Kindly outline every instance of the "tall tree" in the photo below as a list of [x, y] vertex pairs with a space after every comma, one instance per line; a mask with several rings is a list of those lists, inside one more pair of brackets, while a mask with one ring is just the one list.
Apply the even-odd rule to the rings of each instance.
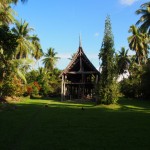
[[40, 40], [37, 35], [34, 35], [31, 37], [32, 43], [35, 48], [32, 54], [33, 57], [37, 60], [38, 60], [43, 56], [43, 52], [40, 44]]
[[128, 40], [130, 49], [136, 52], [136, 58], [138, 63], [140, 64], [144, 62], [145, 64], [147, 60], [148, 50], [148, 35], [147, 37], [146, 33], [142, 33], [135, 25], [131, 25], [133, 26], [130, 26], [129, 32], [133, 34], [132, 35], [128, 37]]
[[136, 24], [139, 25], [140, 25], [140, 29], [145, 32], [147, 31], [150, 35], [150, 2], [148, 2], [143, 4], [142, 3], [140, 10], [139, 8], [136, 12], [137, 15], [141, 15], [140, 19], [138, 20]]
[[115, 102], [117, 99], [117, 94], [115, 93], [117, 90], [117, 86], [115, 86], [115, 82], [114, 79], [115, 75], [114, 64], [114, 38], [112, 32], [110, 17], [108, 15], [105, 21], [105, 27], [104, 36], [102, 44], [99, 55], [99, 59], [101, 59], [101, 66], [102, 70], [101, 75], [99, 86], [99, 91], [100, 101], [106, 104], [110, 104]]
[[16, 41], [17, 38], [16, 35], [12, 34], [12, 33], [8, 27], [6, 26], [0, 26], [0, 36], [1, 34], [0, 39], [0, 65], [1, 63], [0, 68], [0, 74], [3, 76], [0, 76], [1, 79], [3, 79], [4, 75], [8, 74], [8, 76], [11, 72], [10, 65], [11, 67], [10, 61], [12, 60], [13, 54], [14, 53], [17, 46], [18, 45]]
[[36, 50], [35, 49], [35, 48], [32, 43], [31, 40], [30, 32], [34, 29], [32, 28], [30, 28], [28, 23], [26, 21], [22, 21], [23, 20], [19, 21], [16, 21], [15, 26], [12, 30], [13, 32], [17, 37], [17, 41], [18, 45], [16, 49], [15, 58], [19, 59], [20, 58], [25, 58], [30, 54], [32, 54], [32, 51]]
[[57, 55], [57, 52], [54, 51], [54, 48], [49, 48], [48, 51], [44, 56], [46, 58], [43, 59], [43, 63], [45, 67], [46, 68], [50, 70], [53, 70], [55, 65], [56, 65], [57, 60], [58, 62], [59, 57], [55, 56]]
[[[12, 8], [11, 5], [13, 2], [13, 4], [17, 4], [19, 0], [1, 0], [0, 3], [0, 25], [9, 25], [10, 23], [14, 23], [14, 19], [15, 20], [14, 18], [15, 12]], [[27, 0], [21, 0], [22, 4], [23, 3], [27, 2]]]
[[9, 4], [7, 0], [1, 0], [0, 3], [0, 25], [7, 25], [14, 22], [14, 14], [15, 14], [11, 7], [10, 6], [10, 2]]
[[128, 56], [128, 50], [127, 50], [123, 47], [122, 47], [120, 52], [119, 50], [118, 61], [118, 73], [121, 74], [125, 73], [125, 69], [126, 70], [129, 68], [130, 60]]

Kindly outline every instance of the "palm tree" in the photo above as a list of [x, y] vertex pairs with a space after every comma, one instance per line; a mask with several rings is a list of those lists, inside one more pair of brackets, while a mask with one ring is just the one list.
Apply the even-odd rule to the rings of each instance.
[[149, 34], [145, 32], [141, 34], [143, 35], [143, 41], [144, 49], [143, 49], [144, 63], [146, 64], [148, 60], [148, 56], [149, 50], [148, 52], [149, 49], [149, 45], [150, 41]]
[[0, 25], [7, 25], [14, 22], [14, 17], [13, 16], [15, 13], [10, 6], [8, 2], [9, 1], [4, 0], [1, 0], [0, 3]]
[[24, 21], [23, 23], [22, 19], [19, 23], [19, 21], [16, 21], [15, 26], [12, 30], [17, 37], [17, 41], [18, 45], [16, 49], [15, 58], [19, 59], [20, 58], [26, 58], [30, 53], [31, 55], [31, 52], [35, 50], [35, 48], [32, 43], [31, 41], [31, 37], [29, 33], [33, 30], [33, 28], [29, 28], [29, 24], [28, 23]]
[[128, 50], [127, 50], [123, 47], [122, 47], [120, 52], [119, 50], [118, 61], [118, 73], [121, 74], [125, 73], [125, 69], [126, 70], [129, 68], [130, 60], [128, 56]]
[[[11, 8], [10, 4], [12, 3], [17, 4], [18, 2], [18, 0], [1, 0], [0, 3], [0, 25], [7, 25], [11, 23], [14, 23], [14, 19], [15, 11]], [[28, 1], [29, 0], [21, 0], [22, 3], [24, 3]]]
[[55, 52], [53, 48], [49, 48], [48, 51], [44, 56], [46, 58], [43, 59], [43, 63], [45, 67], [46, 68], [50, 70], [53, 70], [55, 65], [56, 65], [56, 62], [59, 61], [57, 60], [61, 58], [57, 57], [56, 58], [57, 52]]
[[36, 36], [38, 35], [34, 35], [31, 37], [32, 43], [33, 44], [35, 48], [32, 54], [32, 55], [37, 61], [43, 56], [43, 52], [40, 44], [40, 39]]
[[26, 67], [27, 62], [24, 62], [24, 59], [20, 59], [18, 60], [12, 60], [10, 61], [12, 69], [12, 71], [15, 75], [26, 83], [26, 81], [24, 67]]
[[147, 56], [147, 52], [148, 54], [147, 50], [148, 46], [145, 39], [146, 39], [146, 35], [144, 33], [140, 32], [139, 28], [135, 28], [137, 27], [135, 25], [131, 25], [133, 26], [130, 26], [129, 32], [132, 32], [132, 35], [128, 37], [129, 47], [130, 49], [136, 52], [136, 58], [138, 63], [141, 64], [143, 61], [146, 62]]
[[141, 15], [140, 19], [137, 21], [136, 25], [140, 25], [140, 29], [143, 31], [148, 31], [149, 35], [150, 33], [150, 2], [146, 3], [145, 3], [141, 5], [141, 8], [136, 11], [137, 16], [138, 15]]
[[45, 68], [41, 67], [39, 67], [37, 71], [38, 75], [38, 82], [39, 80], [42, 84], [44, 80], [45, 81], [46, 80], [48, 84], [49, 76], [49, 74], [47, 70]]

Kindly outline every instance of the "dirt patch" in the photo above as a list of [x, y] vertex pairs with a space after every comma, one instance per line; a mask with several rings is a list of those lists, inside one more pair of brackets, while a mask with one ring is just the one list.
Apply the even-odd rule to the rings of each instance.
[[20, 101], [22, 99], [19, 97], [13, 96], [9, 97], [11, 96], [7, 96], [6, 98], [5, 96], [5, 100], [8, 102], [16, 101]]

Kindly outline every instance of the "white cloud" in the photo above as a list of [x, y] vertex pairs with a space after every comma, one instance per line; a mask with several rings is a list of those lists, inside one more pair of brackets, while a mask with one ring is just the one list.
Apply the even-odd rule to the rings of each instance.
[[90, 54], [86, 54], [89, 59], [98, 59], [98, 54], [92, 54], [88, 53]]
[[59, 57], [62, 59], [66, 59], [71, 58], [71, 54], [67, 53], [61, 53], [63, 54], [58, 54], [58, 58]]
[[123, 5], [129, 5], [127, 6], [131, 5], [136, 2], [140, 0], [120, 0], [120, 3]]

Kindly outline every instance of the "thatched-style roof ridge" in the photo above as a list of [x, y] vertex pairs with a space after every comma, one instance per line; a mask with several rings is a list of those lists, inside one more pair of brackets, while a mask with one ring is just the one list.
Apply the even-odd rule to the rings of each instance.
[[[83, 61], [90, 69], [91, 67], [91, 71], [92, 71], [99, 74], [99, 72], [90, 61], [85, 54], [82, 48], [81, 43], [80, 41], [79, 46], [79, 47], [76, 53], [66, 68], [61, 74], [62, 76], [62, 74], [66, 74], [70, 72], [70, 71], [76, 64], [77, 63], [82, 59], [82, 63]], [[78, 72], [82, 71], [81, 70], [81, 67], [80, 70]]]

